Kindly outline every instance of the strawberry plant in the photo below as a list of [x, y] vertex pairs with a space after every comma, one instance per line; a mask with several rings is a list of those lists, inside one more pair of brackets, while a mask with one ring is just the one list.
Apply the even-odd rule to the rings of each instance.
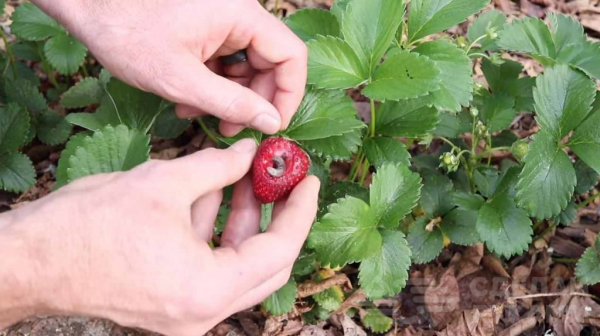
[[[295, 182], [276, 189], [258, 186], [286, 172], [290, 165], [272, 143], [284, 143], [286, 155], [296, 156], [322, 182], [318, 216], [288, 283], [262, 303], [264, 308], [275, 315], [290, 312], [299, 296], [297, 283], [328, 281], [347, 266], [357, 271], [353, 283], [370, 301], [398, 294], [407, 283], [409, 266], [433, 261], [446, 246], [484, 243], [488, 252], [506, 260], [527, 251], [535, 235], [573, 222], [579, 209], [595, 199], [588, 194], [597, 184], [600, 173], [600, 100], [596, 83], [600, 76], [600, 44], [588, 40], [580, 23], [566, 15], [548, 13], [545, 21], [535, 18], [509, 20], [498, 11], [481, 12], [490, 0], [410, 0], [336, 0], [330, 10], [302, 9], [284, 19], [288, 27], [309, 46], [308, 83], [305, 96], [288, 128], [271, 138], [249, 129], [230, 139], [218, 135], [213, 117], [197, 120], [204, 131], [221, 147], [249, 137], [265, 144], [267, 154], [260, 152], [253, 170], [258, 197], [268, 203], [286, 192], [306, 171], [290, 177]], [[21, 59], [48, 65], [62, 75], [76, 73], [85, 58], [84, 48], [64, 42], [71, 36], [32, 5], [23, 5], [13, 14], [13, 32], [23, 40], [9, 45], [4, 70], [0, 124], [0, 187], [21, 192], [34, 182], [34, 172], [28, 159], [16, 151], [36, 136], [45, 143], [59, 144], [71, 134], [71, 124], [87, 130], [71, 136], [58, 162], [56, 189], [86, 175], [131, 169], [149, 158], [150, 137], [175, 138], [190, 126], [190, 121], [176, 119], [171, 102], [128, 86], [103, 71], [81, 78], [69, 89], [55, 85], [56, 94], [38, 91], [39, 79]], [[303, 316], [307, 322], [327, 318], [350, 295], [337, 284], [302, 299], [313, 308]], [[600, 245], [598, 241], [583, 254], [575, 272], [585, 284], [600, 282]], [[386, 332], [392, 325], [391, 319], [375, 308], [355, 307], [363, 324], [374, 332]], [[510, 129], [518, 116], [533, 114], [540, 130], [522, 139]], [[545, 69], [537, 78], [525, 75], [523, 65], [510, 55], [533, 59]], [[219, 235], [228, 215], [229, 198], [226, 191], [214, 231]], [[475, 15], [464, 38], [445, 32]], [[268, 225], [273, 204], [263, 204], [263, 229]], [[355, 100], [368, 105], [368, 114], [359, 119]], [[474, 74], [474, 69], [481, 69], [482, 79]], [[52, 124], [58, 131], [46, 132]], [[55, 109], [47, 108], [49, 98]]]

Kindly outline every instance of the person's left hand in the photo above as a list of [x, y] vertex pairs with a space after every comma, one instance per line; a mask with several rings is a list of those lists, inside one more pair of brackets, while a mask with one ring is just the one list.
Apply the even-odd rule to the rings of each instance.
[[[296, 187], [288, 199], [277, 203], [274, 209], [273, 220], [265, 233], [259, 233], [261, 215], [260, 205], [254, 197], [251, 181], [246, 177], [256, 150], [254, 140], [240, 140], [227, 150], [208, 149], [173, 161], [150, 161], [130, 171], [83, 178], [40, 200], [0, 216], [0, 254], [3, 259], [0, 269], [0, 327], [27, 316], [13, 316], [11, 321], [3, 320], [3, 313], [17, 311], [17, 307], [29, 301], [34, 305], [27, 310], [39, 314], [87, 315], [107, 318], [126, 326], [135, 326], [170, 335], [200, 335], [228, 316], [258, 303], [287, 282], [294, 262], [305, 240], [316, 214], [319, 182], [314, 176], [307, 177]], [[221, 188], [236, 183], [229, 217], [219, 247], [212, 250], [209, 246], [222, 197]], [[4, 281], [3, 276], [10, 277], [19, 276], [19, 281]], [[18, 298], [11, 305], [11, 294]]]

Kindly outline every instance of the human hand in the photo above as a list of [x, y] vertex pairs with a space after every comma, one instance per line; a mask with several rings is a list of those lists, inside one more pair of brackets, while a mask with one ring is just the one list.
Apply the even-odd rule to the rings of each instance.
[[[269, 135], [287, 127], [303, 96], [307, 72], [307, 47], [281, 22], [264, 10], [256, 0], [200, 0], [184, 1], [160, 0], [156, 1], [80, 0], [33, 0], [44, 10], [58, 19], [79, 39], [84, 43], [101, 63], [115, 76], [134, 86], [154, 93], [179, 104], [177, 108], [178, 116], [186, 118], [209, 114], [219, 117], [222, 121], [220, 128], [223, 135], [232, 136], [248, 125]], [[221, 65], [217, 58], [247, 48], [248, 62], [227, 66]]]
[[[252, 140], [241, 140], [227, 150], [208, 149], [174, 161], [151, 161], [128, 172], [99, 175], [81, 179], [40, 200], [4, 215], [10, 216], [9, 224], [3, 226], [0, 215], [0, 248], [6, 242], [20, 242], [17, 254], [28, 257], [18, 265], [20, 271], [24, 267], [34, 273], [27, 276], [28, 298], [35, 297], [36, 314], [86, 315], [108, 318], [122, 325], [139, 327], [170, 335], [200, 335], [233, 313], [255, 305], [286, 283], [289, 278], [292, 266], [303, 244], [316, 214], [319, 181], [310, 175], [298, 185], [287, 200], [275, 205], [272, 222], [265, 233], [259, 233], [261, 213], [259, 204], [254, 198], [251, 183], [246, 176], [257, 147]], [[221, 200], [221, 189], [235, 182], [231, 211], [219, 248], [211, 249], [208, 244]], [[2, 256], [11, 261], [10, 254]]]

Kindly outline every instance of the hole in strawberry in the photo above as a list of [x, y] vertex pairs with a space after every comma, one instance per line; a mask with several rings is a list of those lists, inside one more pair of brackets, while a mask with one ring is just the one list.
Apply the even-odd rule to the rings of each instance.
[[267, 171], [271, 176], [276, 177], [280, 177], [284, 175], [286, 168], [285, 160], [281, 157], [272, 157], [272, 165], [269, 167], [267, 167]]

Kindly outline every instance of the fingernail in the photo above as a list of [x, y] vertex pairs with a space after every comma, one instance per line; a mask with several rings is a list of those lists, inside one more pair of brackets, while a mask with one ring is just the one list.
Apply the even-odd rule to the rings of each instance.
[[243, 139], [238, 141], [230, 147], [230, 149], [243, 154], [252, 154], [256, 151], [257, 147], [256, 141], [252, 139]]
[[250, 126], [263, 132], [269, 134], [274, 134], [280, 130], [281, 121], [279, 116], [275, 116], [268, 113], [261, 113], [255, 117], [255, 119], [251, 122]]

